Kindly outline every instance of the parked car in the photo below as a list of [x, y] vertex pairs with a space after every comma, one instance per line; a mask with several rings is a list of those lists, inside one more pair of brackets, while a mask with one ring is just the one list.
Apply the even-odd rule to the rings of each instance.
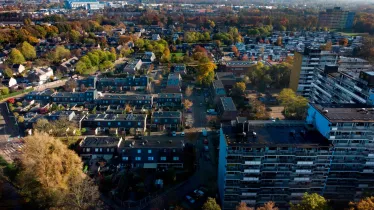
[[200, 190], [196, 189], [195, 191], [194, 189], [194, 193], [197, 198], [203, 197], [204, 196], [204, 192]]
[[206, 144], [204, 147], [204, 151], [206, 152], [209, 151], [209, 148]]
[[172, 135], [173, 137], [177, 136], [176, 131], [172, 131]]
[[195, 201], [191, 196], [187, 195], [186, 196], [187, 202], [188, 200], [191, 204], [195, 203]]
[[205, 136], [206, 138], [207, 134], [207, 130], [206, 129], [202, 129], [202, 133], [204, 137]]
[[181, 134], [180, 134], [182, 137], [185, 136], [185, 132], [181, 132]]
[[207, 138], [205, 138], [203, 142], [204, 144], [208, 145], [209, 143]]

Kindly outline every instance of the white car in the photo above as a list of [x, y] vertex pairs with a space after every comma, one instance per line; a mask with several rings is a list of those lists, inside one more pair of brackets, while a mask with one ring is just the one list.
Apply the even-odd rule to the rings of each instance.
[[177, 136], [176, 131], [173, 131], [172, 134], [173, 137]]
[[191, 204], [195, 203], [195, 201], [191, 196], [187, 195], [186, 194], [186, 198]]
[[181, 135], [183, 138], [185, 136], [185, 132], [181, 132], [180, 136]]
[[204, 151], [207, 152], [209, 151], [209, 148], [206, 144], [204, 147]]

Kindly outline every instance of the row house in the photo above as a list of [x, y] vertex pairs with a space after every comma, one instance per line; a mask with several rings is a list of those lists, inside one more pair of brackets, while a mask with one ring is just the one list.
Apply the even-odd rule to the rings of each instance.
[[78, 152], [83, 161], [89, 161], [92, 159], [104, 159], [108, 161], [108, 160], [112, 159], [115, 155], [120, 153], [124, 147], [124, 142], [122, 137], [110, 137], [104, 136], [100, 137], [94, 136], [86, 136], [79, 144]]
[[51, 97], [52, 102], [59, 103], [91, 103], [95, 101], [97, 99], [98, 95], [96, 90], [94, 89], [89, 89], [84, 92], [57, 92], [52, 94]]
[[142, 133], [146, 130], [146, 126], [147, 114], [91, 114], [85, 116], [81, 121], [81, 127], [90, 130], [94, 130], [96, 135], [99, 132], [104, 132], [109, 131], [114, 129], [115, 134], [126, 132], [126, 133], [130, 131], [130, 129], [134, 129], [134, 133], [136, 131]]
[[148, 90], [150, 86], [150, 82], [148, 77], [146, 76], [129, 76], [125, 78], [102, 78], [97, 80], [96, 86], [99, 91], [101, 91], [109, 89], [114, 89], [117, 91], [139, 90]]
[[181, 93], [160, 93], [156, 95], [155, 102], [154, 102], [157, 107], [175, 107], [179, 108], [182, 107], [182, 99], [183, 97]]
[[141, 106], [152, 107], [153, 103], [153, 96], [149, 94], [137, 95], [133, 95], [113, 94], [105, 94], [101, 96], [96, 100], [96, 104], [101, 105], [127, 105], [127, 104], [131, 106]]
[[182, 116], [181, 112], [177, 111], [157, 111], [153, 113], [151, 120], [151, 128], [155, 128], [158, 131], [168, 130], [171, 131], [176, 131], [181, 128], [182, 122]]

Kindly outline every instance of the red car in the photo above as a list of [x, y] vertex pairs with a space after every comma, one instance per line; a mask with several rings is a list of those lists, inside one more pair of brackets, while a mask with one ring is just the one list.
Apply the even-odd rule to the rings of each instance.
[[205, 138], [204, 140], [204, 144], [207, 144], [205, 145], [209, 144], [208, 139]]

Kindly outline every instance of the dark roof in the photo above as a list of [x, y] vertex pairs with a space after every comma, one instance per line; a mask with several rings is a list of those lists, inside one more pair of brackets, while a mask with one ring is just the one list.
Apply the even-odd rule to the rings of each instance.
[[180, 118], [181, 116], [181, 112], [177, 111], [157, 111], [159, 112], [154, 112], [152, 118]]
[[218, 80], [236, 80], [235, 75], [231, 72], [216, 72], [216, 76]]
[[147, 115], [145, 114], [89, 114], [91, 115], [87, 115], [85, 121], [89, 120], [90, 121], [143, 121], [146, 119]]
[[101, 137], [93, 136], [88, 136], [90, 137], [85, 137], [85, 139], [81, 141], [80, 146], [83, 147], [120, 147], [119, 143], [122, 142], [122, 138], [116, 137], [109, 137], [105, 136]]
[[[247, 134], [246, 136], [235, 134], [237, 133], [232, 133], [230, 129], [231, 125], [224, 125], [223, 128], [227, 143], [230, 145], [253, 146], [253, 145], [264, 146], [270, 147], [279, 145], [300, 147], [307, 146], [307, 147], [312, 146], [329, 146], [329, 141], [324, 137], [317, 131], [308, 128], [304, 121], [294, 121], [288, 125], [286, 121], [281, 121], [277, 122], [267, 121], [260, 122], [256, 121], [249, 121], [249, 126], [245, 123], [244, 130]], [[254, 138], [253, 132], [257, 133]], [[240, 132], [243, 131], [239, 128]]]
[[141, 95], [131, 95], [115, 94], [104, 94], [103, 96], [98, 99], [116, 99], [133, 100], [150, 100], [152, 99], [152, 95], [145, 94]]
[[374, 122], [374, 110], [373, 106], [357, 104], [309, 104], [312, 106], [325, 117], [331, 122]]
[[158, 93], [157, 98], [182, 98], [182, 94], [180, 93]]
[[235, 105], [231, 97], [221, 97], [221, 99], [220, 97], [221, 103], [223, 107], [224, 111], [235, 111], [237, 110]]
[[160, 138], [156, 140], [149, 140], [145, 139], [147, 138], [146, 136], [144, 140], [140, 140], [130, 139], [125, 141], [124, 145], [125, 147], [138, 148], [180, 148], [184, 147], [185, 142], [182, 140], [176, 140], [172, 138]]

